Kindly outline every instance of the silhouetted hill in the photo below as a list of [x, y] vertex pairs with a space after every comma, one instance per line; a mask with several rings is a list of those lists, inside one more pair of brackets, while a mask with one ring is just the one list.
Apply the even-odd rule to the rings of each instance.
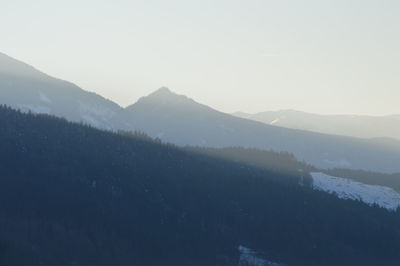
[[0, 104], [6, 104], [14, 108], [37, 113], [45, 113], [67, 118], [69, 121], [84, 122], [103, 129], [131, 129], [123, 121], [120, 114], [123, 109], [116, 104], [94, 93], [88, 92], [69, 82], [51, 77], [28, 65], [12, 58], [4, 54], [0, 53]]
[[148, 96], [142, 98], [136, 103], [126, 108], [126, 118], [130, 119], [129, 124], [153, 137], [157, 137], [165, 141], [181, 145], [189, 145], [213, 147], [221, 147], [238, 146], [279, 151], [286, 151], [292, 153], [299, 159], [321, 168], [333, 168], [337, 167], [387, 172], [400, 172], [400, 143], [395, 141], [392, 146], [383, 141], [362, 139], [332, 135], [328, 135], [267, 125], [245, 119], [235, 117], [215, 110], [207, 106], [200, 104], [185, 96], [176, 94], [164, 88]]
[[122, 265], [238, 265], [241, 253], [252, 248], [261, 259], [293, 265], [396, 265], [400, 259], [400, 215], [354, 201], [339, 200], [335, 196], [313, 190], [299, 181], [307, 179], [306, 166], [297, 162], [289, 155], [263, 152], [271, 165], [284, 165], [290, 172], [282, 172], [277, 168], [269, 171], [268, 161], [265, 168], [241, 162], [243, 156], [230, 150], [184, 149], [154, 141], [142, 134], [113, 134], [53, 117], [20, 113], [1, 106], [0, 113], [0, 203], [0, 264], [9, 266], [30, 265], [58, 266], [71, 265], [97, 266]]

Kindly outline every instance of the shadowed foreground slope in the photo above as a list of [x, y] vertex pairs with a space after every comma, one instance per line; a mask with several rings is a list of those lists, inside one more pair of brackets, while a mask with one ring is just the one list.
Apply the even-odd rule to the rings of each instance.
[[[285, 173], [273, 172], [243, 164], [203, 155], [204, 151], [186, 150], [155, 142], [139, 134], [128, 136], [109, 133], [56, 118], [19, 113], [2, 107], [0, 111], [0, 227], [0, 265], [56, 266], [61, 265], [105, 266], [114, 265], [238, 265], [240, 245], [256, 251], [261, 258], [290, 265], [395, 265], [400, 259], [400, 215], [382, 209], [369, 207], [359, 202], [340, 200], [331, 195], [298, 185], [300, 177], [295, 175], [295, 169]], [[283, 160], [287, 157], [276, 155]]]

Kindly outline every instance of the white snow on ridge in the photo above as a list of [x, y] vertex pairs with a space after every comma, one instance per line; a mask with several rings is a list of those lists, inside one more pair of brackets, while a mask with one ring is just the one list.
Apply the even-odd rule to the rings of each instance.
[[313, 188], [317, 190], [324, 191], [330, 193], [336, 193], [339, 198], [346, 199], [360, 200], [365, 203], [369, 205], [377, 204], [379, 206], [393, 211], [397, 209], [398, 206], [400, 206], [400, 194], [391, 188], [377, 185], [370, 185], [344, 178], [330, 176], [323, 173], [311, 173], [313, 180]]

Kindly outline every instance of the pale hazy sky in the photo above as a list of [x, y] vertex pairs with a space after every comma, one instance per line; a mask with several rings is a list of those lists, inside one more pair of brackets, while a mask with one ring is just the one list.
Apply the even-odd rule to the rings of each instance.
[[293, 109], [323, 113], [386, 114], [400, 113], [400, 0], [200, 0], [147, 0], [141, 1], [129, 0], [63, 0], [0, 0], [0, 51], [28, 63], [49, 74], [73, 82], [87, 90], [94, 91], [124, 106], [162, 86], [167, 86], [174, 91], [226, 112], [241, 110], [249, 112], [283, 109]]

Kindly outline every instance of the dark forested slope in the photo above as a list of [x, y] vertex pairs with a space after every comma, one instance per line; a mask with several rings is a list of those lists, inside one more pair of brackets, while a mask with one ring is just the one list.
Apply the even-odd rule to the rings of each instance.
[[298, 171], [303, 165], [294, 163], [290, 156], [270, 153], [271, 160], [282, 161], [277, 165], [286, 165], [290, 171], [271, 170], [247, 164], [224, 159], [214, 150], [205, 155], [203, 150], [184, 149], [155, 142], [140, 134], [113, 134], [53, 117], [22, 114], [1, 106], [0, 118], [0, 265], [60, 266], [73, 265], [93, 266], [126, 265], [238, 265], [240, 244], [258, 252], [261, 258], [292, 265], [396, 265], [400, 258], [400, 215], [382, 209], [369, 207], [360, 202], [339, 200], [334, 196], [298, 184], [305, 172]]

